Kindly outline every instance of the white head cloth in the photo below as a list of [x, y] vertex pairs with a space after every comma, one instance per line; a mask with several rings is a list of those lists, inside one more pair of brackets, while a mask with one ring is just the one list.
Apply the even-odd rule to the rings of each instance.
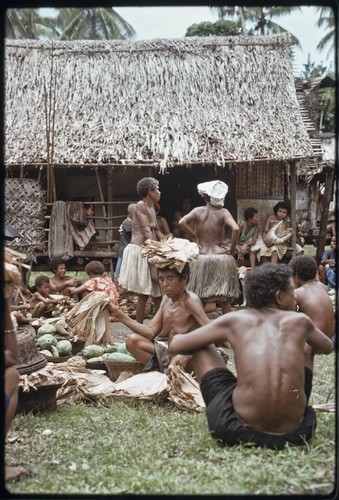
[[200, 195], [206, 195], [210, 196], [210, 203], [214, 206], [219, 207], [223, 207], [225, 197], [228, 191], [228, 187], [223, 181], [216, 180], [198, 184], [197, 188]]

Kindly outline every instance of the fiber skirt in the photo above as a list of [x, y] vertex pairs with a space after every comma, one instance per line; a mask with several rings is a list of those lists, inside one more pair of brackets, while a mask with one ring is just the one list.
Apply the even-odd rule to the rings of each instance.
[[238, 298], [240, 292], [238, 272], [236, 261], [232, 256], [224, 254], [220, 255], [215, 255], [210, 254], [206, 255], [200, 255], [196, 261], [190, 263], [190, 279], [188, 287], [190, 291], [195, 292], [203, 302], [228, 302]]
[[141, 246], [129, 243], [124, 249], [122, 261], [119, 278], [119, 284], [125, 289], [131, 292], [154, 297], [162, 296], [159, 284], [151, 279], [151, 274], [147, 258], [141, 256], [140, 252]]

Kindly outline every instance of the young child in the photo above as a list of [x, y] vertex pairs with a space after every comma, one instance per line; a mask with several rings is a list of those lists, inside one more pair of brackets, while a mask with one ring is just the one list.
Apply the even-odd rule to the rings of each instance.
[[253, 269], [255, 267], [256, 259], [255, 252], [252, 251], [252, 247], [256, 242], [258, 237], [259, 231], [259, 214], [257, 209], [253, 207], [247, 207], [244, 212], [244, 221], [239, 224], [239, 236], [238, 243], [236, 248], [237, 254], [237, 258], [238, 262], [242, 264], [244, 260], [244, 256], [249, 254], [250, 265]]
[[50, 290], [50, 278], [46, 275], [41, 275], [36, 278], [35, 283], [36, 292], [34, 292], [32, 297], [30, 301], [31, 313], [34, 318], [42, 316], [49, 317], [54, 309], [56, 304], [64, 304], [67, 300], [66, 296], [58, 299], [54, 298], [49, 294]]
[[[94, 291], [98, 291], [103, 292], [109, 297], [114, 305], [118, 307], [118, 293], [115, 285], [112, 280], [109, 276], [105, 274], [105, 269], [103, 264], [99, 261], [91, 261], [85, 266], [85, 271], [88, 275], [90, 279], [83, 284], [76, 288], [75, 287], [71, 288], [71, 294], [76, 296], [80, 294], [84, 296]], [[115, 319], [110, 317], [111, 321], [115, 321]]]

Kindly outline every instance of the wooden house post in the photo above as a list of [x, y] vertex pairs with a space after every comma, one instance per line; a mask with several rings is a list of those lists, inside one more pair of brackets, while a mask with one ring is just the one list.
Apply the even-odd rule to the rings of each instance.
[[291, 228], [293, 229], [291, 241], [292, 255], [293, 257], [296, 253], [296, 193], [297, 189], [296, 182], [296, 161], [292, 161], [290, 164], [290, 198], [291, 210], [290, 214]]
[[330, 166], [323, 168], [326, 176], [325, 181], [325, 187], [322, 207], [322, 211], [320, 225], [318, 242], [317, 243], [316, 260], [318, 264], [320, 263], [326, 242], [327, 232], [327, 227], [329, 208], [330, 203], [332, 199], [334, 178], [334, 168]]

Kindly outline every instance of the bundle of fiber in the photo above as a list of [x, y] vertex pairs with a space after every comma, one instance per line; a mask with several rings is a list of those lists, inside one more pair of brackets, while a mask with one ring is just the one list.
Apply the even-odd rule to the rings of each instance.
[[196, 260], [199, 255], [199, 248], [197, 244], [186, 239], [173, 237], [171, 234], [166, 239], [162, 241], [146, 240], [141, 249], [141, 255], [147, 258], [149, 263], [159, 268], [167, 267], [174, 268], [179, 272], [181, 272], [186, 263]]
[[185, 409], [201, 412], [205, 410], [205, 404], [202, 397], [199, 384], [195, 378], [187, 372], [183, 371], [181, 367], [174, 365], [171, 372], [169, 398], [174, 404]]
[[96, 292], [94, 291], [87, 295], [75, 306], [69, 312], [66, 320], [69, 327], [77, 336], [78, 340], [82, 340], [90, 344], [100, 344], [105, 345], [114, 343], [112, 336], [111, 327], [107, 306], [111, 299], [103, 292]]

